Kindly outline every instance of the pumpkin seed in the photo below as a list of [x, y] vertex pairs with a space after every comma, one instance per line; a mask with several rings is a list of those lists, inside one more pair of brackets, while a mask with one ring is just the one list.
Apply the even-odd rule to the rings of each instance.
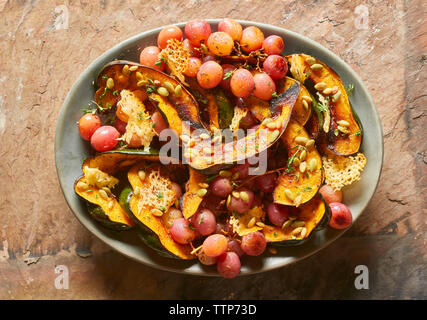
[[111, 90], [112, 89], [114, 88], [114, 80], [112, 78], [108, 78], [106, 84], [107, 88]]
[[141, 170], [138, 172], [138, 175], [141, 181], [144, 181], [146, 176], [146, 175], [145, 171]]
[[313, 139], [311, 139], [307, 141], [305, 145], [307, 149], [311, 149], [314, 145], [315, 144], [315, 140]]
[[231, 195], [228, 195], [226, 203], [227, 209], [229, 207], [231, 200]]
[[266, 118], [262, 121], [261, 125], [267, 126], [266, 125], [273, 121], [271, 118]]
[[161, 96], [165, 96], [165, 97], [169, 95], [169, 91], [164, 87], [159, 87], [157, 90], [157, 91]]
[[318, 164], [316, 159], [314, 158], [312, 158], [309, 163], [309, 170], [312, 172], [316, 169], [317, 165]]
[[255, 225], [256, 221], [256, 218], [254, 217], [252, 217], [247, 225], [247, 228], [251, 228]]
[[272, 247], [268, 247], [269, 252], [272, 254], [277, 254], [277, 252], [278, 252], [276, 248]]
[[266, 225], [262, 222], [257, 222], [256, 225], [262, 228], [266, 227]]
[[294, 229], [291, 234], [296, 236], [296, 235], [300, 234], [303, 228], [302, 227], [298, 227]]
[[316, 60], [316, 59], [312, 57], [308, 57], [307, 59], [306, 57], [306, 62], [311, 65], [315, 64]]
[[266, 124], [267, 128], [272, 129], [276, 129], [276, 122], [270, 122]]
[[302, 150], [302, 151], [299, 157], [300, 160], [303, 161], [306, 159], [307, 155], [307, 154], [306, 150]]
[[137, 81], [140, 81], [144, 79], [144, 78], [141, 72], [136, 72], [135, 74]]
[[102, 187], [102, 191], [103, 190], [108, 194], [106, 195], [111, 195], [112, 194], [111, 190], [107, 187]]
[[307, 167], [307, 163], [304, 161], [300, 163], [299, 167], [299, 171], [302, 173], [304, 173]]
[[299, 166], [300, 164], [300, 159], [296, 157], [292, 160], [294, 161], [292, 162], [294, 166]]
[[124, 75], [128, 75], [129, 73], [129, 64], [128, 66], [127, 64], [123, 67], [122, 72]]
[[174, 90], [175, 95], [178, 97], [182, 95], [182, 87], [181, 85], [177, 85]]
[[307, 101], [306, 100], [302, 100], [302, 103], [305, 110], [308, 110], [309, 106]]
[[280, 133], [280, 131], [276, 129], [276, 130], [273, 131], [269, 137], [269, 139], [268, 139], [270, 143], [276, 140]]
[[101, 189], [100, 191], [99, 189], [99, 193], [102, 198], [107, 199], [108, 199], [108, 195], [105, 191]]
[[289, 220], [293, 221], [297, 219], [297, 217], [295, 216], [289, 216]]
[[325, 95], [330, 95], [332, 93], [332, 89], [331, 88], [328, 88], [324, 89], [322, 93]]
[[336, 122], [338, 123], [337, 124], [341, 126], [346, 127], [350, 126], [350, 123], [348, 121], [344, 120], [340, 120]]
[[309, 96], [302, 96], [303, 101], [304, 100], [308, 102], [306, 103], [312, 103], [312, 98]]
[[155, 208], [151, 210], [151, 213], [156, 216], [160, 217], [162, 216], [164, 212], [159, 209]]
[[302, 196], [300, 195], [298, 195], [295, 199], [294, 203], [296, 207], [299, 207], [300, 203], [301, 205], [302, 200]]
[[141, 87], [146, 84], [146, 81], [145, 80], [141, 80], [137, 82], [137, 86], [140, 87]]
[[233, 180], [237, 180], [239, 177], [240, 176], [240, 172], [238, 171], [233, 174], [231, 179]]
[[327, 88], [327, 84], [323, 82], [318, 82], [320, 83], [317, 83], [314, 87], [316, 90], [321, 91], [322, 91]]
[[288, 219], [290, 220], [285, 221], [282, 226], [282, 229], [284, 229], [288, 227], [293, 223], [292, 220]]
[[210, 137], [211, 136], [207, 133], [201, 133], [199, 136], [200, 139], [205, 140], [209, 139]]
[[301, 136], [299, 136], [295, 138], [295, 142], [298, 144], [300, 144], [305, 145], [309, 139], [305, 137]]
[[302, 228], [301, 233], [301, 237], [304, 238], [306, 236], [307, 232], [307, 228], [303, 227], [305, 228]]
[[289, 200], [294, 201], [295, 197], [292, 192], [291, 190], [287, 189], [285, 189], [284, 192], [285, 195]]
[[332, 100], [334, 102], [335, 102], [339, 99], [341, 95], [341, 91], [338, 91], [333, 95]]
[[175, 92], [174, 91], [174, 87], [169, 81], [165, 81], [163, 84], [164, 87], [171, 93]]
[[208, 188], [209, 186], [209, 184], [205, 183], [199, 183], [198, 185], [202, 188]]
[[80, 181], [77, 184], [77, 188], [80, 190], [87, 190], [88, 188], [88, 184], [84, 182]]
[[232, 194], [233, 197], [237, 199], [241, 198], [240, 197], [240, 193], [236, 191], [233, 191]]
[[182, 135], [180, 136], [181, 140], [185, 143], [189, 143], [188, 142], [190, 139], [191, 138], [187, 135]]
[[344, 127], [339, 125], [337, 128], [339, 131], [345, 134], [348, 134], [350, 131], [346, 128], [348, 127]]
[[129, 70], [132, 72], [137, 70], [138, 68], [138, 66], [132, 66], [128, 68], [130, 69]]
[[223, 177], [231, 177], [232, 173], [229, 171], [225, 170], [221, 170], [219, 173], [220, 176]]
[[300, 220], [296, 220], [292, 222], [291, 226], [296, 228], [297, 227], [304, 227], [305, 225], [305, 221]]
[[240, 194], [240, 198], [245, 202], [249, 202], [249, 196], [247, 192], [243, 191], [241, 191]]
[[205, 196], [206, 195], [208, 190], [204, 188], [201, 188], [203, 189], [199, 189], [197, 192], [197, 195], [201, 197]]
[[315, 63], [316, 64], [311, 65], [311, 66], [310, 68], [315, 71], [317, 71], [323, 69], [323, 65]]

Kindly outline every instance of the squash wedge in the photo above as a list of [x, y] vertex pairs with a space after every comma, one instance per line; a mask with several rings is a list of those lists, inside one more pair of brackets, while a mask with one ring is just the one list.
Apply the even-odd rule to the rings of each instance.
[[[165, 167], [155, 166], [148, 166], [144, 163], [140, 162], [131, 168], [128, 173], [128, 179], [134, 191], [129, 201], [129, 205], [132, 216], [141, 228], [147, 228], [155, 233], [163, 247], [172, 254], [184, 260], [194, 259], [196, 257], [191, 254], [192, 249], [190, 245], [185, 245], [179, 244], [173, 240], [169, 231], [163, 222], [162, 218], [153, 214], [152, 211], [158, 208], [154, 208], [148, 205], [140, 206], [139, 204], [141, 196], [135, 194], [136, 188], [145, 188], [149, 187], [150, 180], [148, 178], [149, 174], [155, 170], [160, 170], [161, 177], [163, 174], [162, 169]], [[147, 178], [142, 181], [138, 174], [140, 170], [144, 170]], [[175, 200], [174, 200], [165, 205], [164, 211], [167, 212]]]
[[323, 171], [321, 158], [315, 147], [307, 148], [304, 143], [296, 141], [296, 139], [305, 138], [307, 141], [309, 138], [307, 132], [295, 121], [291, 121], [282, 136], [282, 140], [287, 148], [288, 154], [288, 168], [280, 174], [277, 185], [273, 193], [274, 202], [281, 204], [292, 206], [298, 206], [307, 202], [313, 198], [317, 193], [322, 183], [323, 175]]
[[206, 175], [190, 167], [189, 170], [189, 179], [186, 185], [186, 191], [181, 199], [181, 206], [184, 218], [188, 219], [194, 215], [198, 210], [199, 207], [203, 200], [203, 198], [197, 194], [198, 190], [202, 188], [198, 185], [201, 183], [205, 183]]
[[296, 218], [295, 222], [300, 223], [304, 220], [304, 226], [299, 228], [306, 228], [305, 232], [299, 232], [296, 230], [297, 226], [291, 224], [285, 228], [269, 225], [267, 225], [262, 229], [267, 241], [275, 245], [282, 246], [293, 246], [300, 245], [308, 241], [314, 232], [323, 228], [327, 225], [331, 216], [331, 212], [329, 206], [320, 194], [313, 198], [313, 199], [297, 208], [294, 208], [292, 214]]
[[[258, 129], [249, 133], [244, 137], [240, 139], [212, 146], [210, 139], [203, 140], [199, 137], [195, 137], [195, 147], [191, 148], [187, 147], [184, 153], [184, 157], [187, 163], [196, 170], [200, 170], [206, 173], [214, 173], [218, 171], [227, 164], [231, 164], [237, 162], [242, 162], [246, 159], [254, 156], [265, 150], [276, 142], [284, 132], [291, 116], [292, 110], [300, 90], [299, 82], [295, 82], [291, 87], [276, 98], [272, 99], [270, 103], [270, 113], [271, 117], [269, 123], [265, 121], [260, 125]], [[273, 122], [276, 127], [271, 127]]]
[[[340, 78], [337, 73], [321, 61], [305, 54], [295, 54], [287, 57], [291, 66], [290, 70], [294, 77], [301, 82], [307, 84], [308, 80], [312, 81], [314, 86], [322, 84], [319, 90], [328, 100], [328, 107], [330, 114], [330, 124], [326, 126], [326, 145], [332, 152], [338, 155], [347, 156], [357, 153], [360, 148], [362, 138], [361, 129], [354, 116], [354, 112], [351, 107], [349, 101], [345, 88]], [[324, 89], [331, 89], [333, 93], [324, 93]], [[313, 71], [312, 65], [317, 65]], [[339, 124], [344, 121], [345, 125]], [[341, 129], [344, 127], [344, 133]]]
[[[105, 65], [99, 73], [95, 82], [98, 88], [95, 94], [95, 102], [100, 106], [106, 108], [110, 108], [115, 105], [120, 99], [120, 91], [126, 89], [131, 91], [144, 89], [147, 93], [149, 98], [156, 102], [158, 108], [170, 128], [175, 130], [180, 136], [183, 132], [183, 123], [189, 123], [189, 130], [196, 129], [203, 129], [204, 127], [200, 119], [198, 105], [195, 99], [181, 83], [168, 75], [152, 68], [134, 62], [123, 60], [116, 60]], [[181, 86], [181, 90], [180, 94], [170, 93], [166, 98], [155, 93], [159, 86], [164, 86], [167, 82], [173, 87]], [[133, 71], [123, 71], [126, 65], [129, 67], [138, 67]], [[161, 83], [157, 86], [155, 82]], [[109, 86], [106, 85], [109, 81]]]

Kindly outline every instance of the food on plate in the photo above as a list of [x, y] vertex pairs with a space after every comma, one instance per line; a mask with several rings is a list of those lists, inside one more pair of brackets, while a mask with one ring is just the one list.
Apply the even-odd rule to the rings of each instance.
[[140, 61], [115, 60], [106, 64], [94, 79], [95, 89], [93, 108], [85, 109], [76, 129], [94, 153], [82, 163], [82, 176], [75, 181], [74, 190], [86, 203], [91, 217], [107, 228], [119, 231], [133, 230], [146, 245], [162, 256], [184, 260], [198, 260], [202, 265], [215, 266], [218, 273], [225, 278], [237, 277], [247, 256], [257, 257], [277, 253], [278, 247], [304, 245], [322, 228], [346, 229], [352, 224], [352, 212], [343, 202], [345, 187], [359, 180], [367, 160], [360, 149], [363, 132], [362, 124], [350, 103], [349, 95], [338, 74], [322, 61], [303, 52], [285, 56], [286, 40], [276, 34], [265, 37], [262, 30], [254, 26], [244, 27], [236, 20], [225, 18], [216, 27], [201, 19], [189, 21], [183, 29], [173, 25], [164, 28], [158, 33], [157, 41], [135, 53]]

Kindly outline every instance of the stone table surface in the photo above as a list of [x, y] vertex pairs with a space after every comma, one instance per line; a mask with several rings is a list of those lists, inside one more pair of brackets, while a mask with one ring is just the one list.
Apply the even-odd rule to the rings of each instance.
[[[1, 47], [0, 88], [0, 299], [234, 299], [427, 299], [426, 266], [426, 140], [425, 120], [427, 100], [426, 84], [427, 36], [426, 2], [421, 0], [367, 1], [284, 1], [190, 0], [168, 1], [58, 0], [54, 1], [28, 0], [0, 0], [0, 31]], [[297, 263], [272, 271], [231, 280], [189, 276], [155, 270], [130, 260], [111, 249], [89, 233], [77, 220], [68, 207], [61, 193], [55, 169], [53, 147], [57, 115], [68, 91], [81, 72], [97, 57], [110, 47], [138, 33], [159, 26], [196, 18], [216, 18], [227, 17], [268, 23], [306, 35], [339, 55], [359, 74], [373, 96], [381, 117], [384, 132], [385, 154], [383, 170], [378, 188], [367, 209], [345, 235], [320, 252]], [[56, 265], [67, 265], [70, 273], [69, 290], [59, 290], [54, 286]], [[369, 267], [369, 290], [355, 290], [355, 268], [358, 264]]]

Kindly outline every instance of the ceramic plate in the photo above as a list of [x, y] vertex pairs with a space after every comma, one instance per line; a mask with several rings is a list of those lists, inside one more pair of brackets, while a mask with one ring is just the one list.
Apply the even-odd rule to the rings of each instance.
[[[70, 90], [60, 111], [56, 129], [55, 144], [55, 159], [58, 177], [65, 199], [79, 221], [91, 232], [107, 244], [124, 255], [149, 266], [160, 269], [196, 275], [218, 275], [214, 267], [206, 267], [195, 261], [186, 261], [164, 258], [158, 255], [139, 240], [135, 232], [131, 231], [120, 234], [107, 230], [89, 217], [84, 201], [75, 194], [73, 187], [74, 182], [81, 174], [82, 160], [91, 153], [89, 144], [81, 139], [76, 124], [82, 114], [81, 109], [87, 107], [94, 95], [93, 81], [99, 70], [107, 63], [115, 59], [124, 59], [139, 62], [139, 53], [144, 46], [156, 44], [158, 34], [162, 27], [137, 35], [111, 48], [94, 61], [80, 76]], [[345, 85], [354, 84], [355, 88], [350, 98], [352, 105], [359, 116], [364, 128], [364, 137], [361, 148], [367, 159], [367, 164], [362, 174], [361, 180], [344, 189], [344, 202], [351, 210], [355, 221], [361, 215], [374, 193], [379, 180], [383, 158], [383, 139], [380, 119], [373, 100], [364, 84], [354, 71], [346, 63], [333, 53], [319, 44], [303, 36], [285, 29], [249, 21], [238, 21], [244, 26], [254, 25], [262, 29], [265, 35], [275, 34], [283, 37], [285, 41], [285, 54], [304, 53], [317, 57], [337, 72]], [[295, 262], [316, 252], [329, 244], [345, 232], [327, 228], [315, 233], [310, 241], [298, 247], [278, 248], [278, 254], [273, 256], [268, 254], [260, 257], [243, 257], [241, 275], [261, 272], [277, 268]], [[213, 19], [209, 21], [214, 32], [219, 20]], [[186, 23], [176, 24], [183, 30]]]

